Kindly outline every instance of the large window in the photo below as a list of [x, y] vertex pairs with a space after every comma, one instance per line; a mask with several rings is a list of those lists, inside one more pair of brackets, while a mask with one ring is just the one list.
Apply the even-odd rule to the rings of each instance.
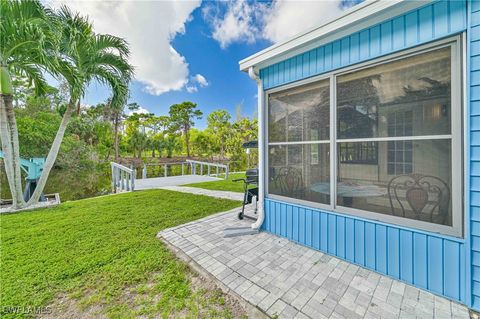
[[328, 193], [315, 192], [312, 188], [316, 185], [329, 188], [330, 182], [330, 92], [329, 79], [313, 84], [269, 95], [269, 147], [268, 151], [269, 157], [269, 190], [272, 194], [326, 204], [330, 204], [330, 197]]
[[457, 54], [458, 42], [454, 41], [414, 52], [410, 52], [355, 69], [343, 70], [321, 80], [292, 88], [276, 90], [268, 93], [268, 192], [272, 197], [279, 196], [336, 210], [414, 227], [460, 236], [462, 230], [461, 183], [461, 119], [460, 68]]

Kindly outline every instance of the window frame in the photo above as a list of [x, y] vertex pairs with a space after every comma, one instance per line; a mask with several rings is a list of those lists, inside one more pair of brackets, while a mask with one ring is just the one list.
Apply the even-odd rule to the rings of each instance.
[[[423, 231], [462, 238], [464, 237], [465, 210], [463, 201], [465, 196], [464, 175], [467, 148], [462, 145], [465, 138], [465, 80], [465, 62], [463, 57], [465, 53], [464, 34], [451, 37], [390, 54], [374, 59], [338, 69], [316, 76], [270, 89], [264, 91], [265, 103], [265, 155], [265, 191], [266, 197], [314, 208], [326, 210], [344, 215], [348, 215]], [[386, 137], [337, 139], [337, 118], [336, 83], [337, 77], [413, 56], [430, 52], [450, 46], [451, 52], [451, 134], [410, 136], [404, 137]], [[374, 142], [408, 140], [407, 141], [445, 139], [451, 140], [451, 177], [452, 226], [442, 225], [433, 223], [342, 206], [338, 204], [336, 192], [338, 169], [337, 155], [340, 142]], [[275, 93], [309, 84], [326, 79], [330, 79], [330, 136], [329, 140], [292, 142], [269, 142], [269, 95]], [[278, 145], [313, 144], [326, 144], [330, 144], [330, 204], [323, 204], [269, 193], [269, 146]]]

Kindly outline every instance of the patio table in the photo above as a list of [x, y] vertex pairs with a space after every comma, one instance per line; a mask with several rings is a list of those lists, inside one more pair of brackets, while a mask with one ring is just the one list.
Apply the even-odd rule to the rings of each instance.
[[[337, 196], [344, 197], [344, 205], [351, 207], [353, 201], [353, 197], [371, 197], [382, 196], [386, 194], [387, 190], [376, 185], [362, 185], [357, 183], [351, 182], [338, 182], [337, 185]], [[325, 194], [330, 194], [330, 184], [327, 182], [323, 182], [314, 184], [310, 187], [312, 191]]]

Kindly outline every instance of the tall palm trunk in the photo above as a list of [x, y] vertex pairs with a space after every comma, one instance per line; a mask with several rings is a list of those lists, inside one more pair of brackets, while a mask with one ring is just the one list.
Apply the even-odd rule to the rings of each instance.
[[62, 120], [56, 135], [46, 159], [42, 173], [34, 192], [27, 205], [31, 205], [37, 203], [42, 193], [47, 181], [48, 177], [57, 157], [65, 132], [71, 117], [75, 109], [75, 104], [76, 104], [74, 100], [70, 100], [69, 104], [62, 118]]
[[224, 143], [223, 139], [221, 140], [220, 151], [221, 159], [224, 159]]
[[119, 158], [119, 140], [118, 136], [119, 122], [119, 116], [117, 115], [115, 116], [114, 125], [114, 139], [115, 157], [115, 161], [118, 162]]
[[13, 105], [13, 98], [11, 94], [1, 94], [0, 118], [1, 126], [0, 128], [2, 145], [2, 149], [4, 153], [5, 168], [12, 196], [13, 204], [13, 208], [20, 208], [25, 206], [25, 202], [23, 198], [23, 195], [21, 171], [18, 134], [16, 122]]
[[185, 136], [186, 144], [187, 156], [189, 159], [190, 155], [190, 144], [189, 131], [189, 127], [185, 126]]
[[15, 113], [13, 106], [13, 98], [11, 95], [7, 95], [5, 101], [5, 105], [6, 113], [10, 131], [13, 155], [14, 181], [16, 190], [15, 195], [17, 199], [20, 204], [19, 206], [24, 206], [25, 203], [23, 199], [21, 169], [20, 160], [18, 131], [16, 122]]
[[18, 197], [15, 192], [16, 192], [14, 166], [13, 146], [11, 142], [11, 132], [6, 110], [6, 105], [8, 97], [7, 95], [2, 94], [0, 100], [0, 137], [3, 153], [5, 168], [7, 179], [12, 196], [13, 206], [16, 207], [20, 204], [18, 200]]

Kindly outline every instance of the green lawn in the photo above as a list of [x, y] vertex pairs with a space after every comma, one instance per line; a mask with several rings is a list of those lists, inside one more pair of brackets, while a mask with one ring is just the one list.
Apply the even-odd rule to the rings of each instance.
[[228, 180], [223, 180], [208, 182], [197, 183], [182, 185], [183, 186], [197, 187], [200, 188], [212, 190], [217, 190], [237, 192], [244, 193], [243, 186], [243, 182], [234, 182], [231, 180], [245, 177], [245, 173], [230, 173]]
[[184, 264], [177, 260], [156, 236], [160, 230], [239, 206], [239, 202], [161, 190], [151, 190], [63, 203], [58, 207], [44, 210], [1, 216], [1, 246], [2, 258], [0, 272], [2, 318], [23, 317], [5, 312], [5, 306], [47, 306], [59, 296], [65, 296], [85, 310], [94, 308], [112, 318], [131, 318], [143, 315], [148, 318], [159, 315], [163, 317], [231, 317], [222, 294], [203, 289], [194, 289], [191, 280], [193, 275]]

